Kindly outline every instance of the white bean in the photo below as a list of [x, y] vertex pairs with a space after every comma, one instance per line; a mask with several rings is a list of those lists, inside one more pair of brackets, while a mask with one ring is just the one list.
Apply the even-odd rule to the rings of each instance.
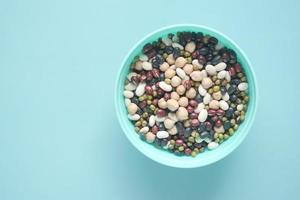
[[241, 91], [244, 91], [248, 89], [248, 84], [244, 82], [243, 82], [238, 85], [238, 89]]
[[202, 109], [199, 114], [198, 116], [198, 120], [201, 122], [202, 122], [206, 121], [208, 114], [208, 113], [206, 109]]
[[152, 114], [149, 118], [148, 126], [149, 125], [151, 127], [153, 127], [155, 123], [155, 116], [153, 115]]
[[172, 91], [172, 86], [168, 84], [163, 81], [162, 81], [160, 82], [159, 83], [159, 87], [165, 91], [168, 92]]
[[128, 114], [128, 118], [133, 121], [136, 121], [140, 119], [140, 115], [136, 114], [132, 115]]
[[125, 86], [125, 90], [130, 90], [131, 91], [135, 90], [137, 86], [136, 85], [132, 83], [129, 83]]
[[169, 135], [170, 134], [166, 131], [159, 131], [156, 133], [156, 137], [160, 139], [163, 139], [168, 137]]
[[135, 94], [138, 96], [142, 96], [144, 94], [145, 90], [146, 83], [142, 82], [141, 84], [140, 82], [136, 89]]
[[215, 66], [216, 71], [221, 71], [225, 69], [227, 65], [225, 64], [227, 63], [221, 62], [216, 65]]
[[207, 147], [208, 147], [209, 151], [210, 150], [216, 149], [219, 145], [218, 143], [214, 142], [210, 142]]
[[134, 94], [132, 91], [126, 90], [123, 92], [123, 95], [127, 98], [131, 98], [135, 95]]
[[146, 71], [152, 70], [152, 64], [149, 62], [145, 62], [147, 61], [143, 62], [142, 66], [144, 70], [148, 70]]
[[183, 79], [187, 76], [186, 75], [183, 69], [179, 68], [177, 68], [176, 71], [177, 75], [182, 79]]

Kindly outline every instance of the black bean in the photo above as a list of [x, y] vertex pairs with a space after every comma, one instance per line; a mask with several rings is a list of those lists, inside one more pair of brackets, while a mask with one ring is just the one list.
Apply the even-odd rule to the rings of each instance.
[[154, 112], [150, 107], [149, 105], [146, 109], [146, 112], [148, 112], [148, 114], [154, 114]]
[[157, 55], [153, 58], [151, 62], [152, 62], [152, 66], [155, 68], [159, 68], [162, 63], [164, 62], [164, 58], [159, 54]]
[[224, 130], [228, 130], [231, 126], [231, 123], [228, 121], [227, 121], [223, 123]]
[[206, 59], [209, 61], [211, 61], [213, 57], [214, 56], [210, 53], [206, 55]]
[[152, 78], [154, 79], [152, 79], [149, 81], [147, 81], [148, 85], [153, 85], [157, 82], [156, 79]]
[[234, 112], [234, 109], [230, 107], [225, 113], [225, 116], [229, 118], [233, 116]]
[[209, 49], [206, 47], [204, 47], [198, 50], [198, 51], [200, 55], [207, 55], [209, 53]]
[[209, 44], [217, 45], [218, 43], [218, 39], [214, 37], [210, 37], [208, 41]]
[[221, 86], [220, 89], [222, 95], [225, 95], [227, 90], [226, 91], [226, 87], [225, 86]]
[[182, 44], [180, 45], [185, 46], [187, 42], [181, 37], [180, 39], [179, 37], [179, 44]]
[[240, 79], [234, 78], [236, 79], [232, 79], [230, 83], [232, 84], [230, 85], [236, 85], [236, 86], [242, 81]]
[[196, 40], [196, 32], [192, 32], [191, 35], [191, 40], [194, 41]]
[[234, 50], [230, 49], [228, 49], [228, 52], [231, 59], [234, 58], [236, 58], [236, 52]]
[[173, 33], [169, 33], [168, 36], [169, 39], [172, 39], [174, 35]]
[[149, 51], [153, 49], [153, 45], [149, 44], [151, 43], [146, 43], [148, 44], [145, 44], [142, 51], [143, 51], [143, 53], [149, 52]]
[[198, 129], [197, 129], [199, 133], [204, 132], [206, 129], [206, 127], [204, 123], [201, 123], [198, 127]]
[[164, 81], [165, 79], [165, 77], [164, 73], [162, 73], [159, 75], [159, 79], [160, 81]]
[[207, 142], [203, 141], [200, 143], [202, 147], [206, 147], [207, 146]]
[[226, 51], [225, 52], [221, 54], [221, 58], [223, 62], [227, 63], [230, 59], [229, 53]]
[[190, 136], [192, 132], [192, 129], [190, 128], [186, 128], [184, 133], [184, 137], [186, 137], [186, 138]]
[[155, 141], [154, 141], [157, 146], [161, 146], [161, 140], [157, 138], [155, 138]]
[[231, 58], [229, 61], [230, 64], [235, 64], [237, 61], [237, 59], [235, 58]]
[[193, 144], [195, 148], [201, 148], [202, 147], [201, 143], [195, 143]]
[[200, 41], [198, 42], [202, 41], [203, 37], [203, 33], [201, 32], [197, 32], [196, 35], [196, 41]]
[[205, 139], [205, 138], [209, 137], [210, 133], [206, 131], [205, 131], [201, 133], [200, 136], [201, 139]]
[[237, 95], [233, 94], [230, 96], [230, 101], [233, 102], [235, 102], [237, 99]]
[[139, 115], [142, 115], [143, 114], [143, 110], [139, 108], [138, 109], [136, 113]]
[[139, 103], [138, 97], [134, 96], [131, 100], [132, 103], [137, 104]]
[[166, 139], [162, 139], [160, 142], [160, 146], [166, 146], [168, 142], [168, 139], [164, 138]]
[[160, 123], [158, 126], [159, 130], [161, 131], [165, 131], [166, 129], [163, 123]]
[[198, 59], [198, 61], [200, 64], [205, 65], [206, 63], [206, 59], [203, 55], [199, 55], [197, 59]]
[[214, 135], [215, 133], [212, 129], [209, 133], [209, 139], [213, 140], [214, 139]]
[[195, 100], [199, 103], [203, 102], [203, 97], [199, 94], [197, 94], [195, 98]]
[[154, 49], [152, 49], [147, 52], [145, 52], [145, 55], [147, 55], [149, 59], [155, 56], [156, 54], [156, 50]]
[[173, 51], [173, 56], [175, 59], [179, 57], [180, 55], [180, 49], [177, 47], [175, 47]]
[[228, 89], [227, 91], [229, 95], [233, 94], [236, 90], [237, 86], [235, 85], [231, 85]]
[[172, 46], [168, 46], [165, 48], [165, 52], [168, 54], [172, 54], [174, 49]]
[[184, 32], [182, 36], [185, 42], [190, 42], [192, 39], [192, 33], [190, 32]]
[[214, 57], [213, 58], [211, 61], [212, 65], [215, 65], [219, 63], [221, 59], [221, 57], [222, 56], [218, 55]]
[[[200, 48], [204, 47], [204, 43], [202, 42], [197, 42], [196, 45], [196, 49], [202, 49]], [[196, 51], [198, 54], [199, 56], [199, 53], [200, 52]]]

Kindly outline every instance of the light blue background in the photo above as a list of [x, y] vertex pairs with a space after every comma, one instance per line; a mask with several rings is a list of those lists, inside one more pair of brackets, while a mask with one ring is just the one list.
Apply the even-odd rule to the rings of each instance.
[[[59, 0], [45, 1], [1, 0], [0, 8], [0, 200], [8, 200], [101, 199], [105, 200], [170, 199], [221, 199], [225, 200], [244, 199], [300, 199], [300, 153], [299, 149], [300, 119], [299, 93], [300, 2], [295, 0], [285, 1], [184, 1], [121, 1], [67, 1]], [[177, 23], [191, 23], [207, 25], [224, 33], [240, 45], [252, 62], [258, 80], [259, 94], [259, 105], [256, 119], [250, 133], [240, 147], [228, 157], [213, 165], [196, 169], [179, 169], [163, 166], [150, 160], [136, 150], [125, 137], [117, 121], [113, 102], [115, 79], [122, 60], [131, 47], [141, 38], [150, 32], [163, 26]]]

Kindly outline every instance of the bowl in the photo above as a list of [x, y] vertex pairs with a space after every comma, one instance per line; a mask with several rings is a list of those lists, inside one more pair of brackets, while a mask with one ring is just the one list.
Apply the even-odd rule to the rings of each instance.
[[[238, 147], [245, 138], [249, 131], [251, 126], [252, 126], [256, 111], [257, 103], [257, 90], [255, 76], [248, 58], [238, 45], [226, 36], [218, 31], [208, 27], [200, 25], [182, 24], [174, 25], [161, 28], [149, 34], [141, 40], [129, 51], [122, 64], [117, 78], [115, 92], [115, 104], [118, 120], [125, 134], [131, 143], [142, 153], [151, 159], [159, 163], [169, 166], [181, 168], [192, 168], [205, 166], [213, 163], [225, 157]], [[237, 130], [234, 135], [224, 142], [217, 148], [213, 150], [207, 150], [204, 152], [199, 154], [195, 157], [185, 156], [177, 156], [167, 151], [156, 148], [152, 145], [140, 139], [139, 135], [134, 131], [134, 126], [127, 117], [127, 110], [124, 102], [123, 91], [125, 78], [129, 71], [131, 63], [135, 56], [139, 54], [146, 43], [151, 42], [161, 37], [167, 36], [168, 33], [175, 33], [179, 31], [190, 31], [203, 32], [204, 34], [208, 34], [215, 37], [224, 45], [234, 50], [237, 54], [238, 60], [242, 65], [248, 81], [249, 100], [248, 107], [245, 117], [245, 119]]]

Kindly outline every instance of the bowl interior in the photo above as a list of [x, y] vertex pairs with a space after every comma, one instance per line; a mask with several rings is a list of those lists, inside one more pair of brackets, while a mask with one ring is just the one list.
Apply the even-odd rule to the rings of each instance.
[[[188, 168], [204, 166], [220, 160], [234, 150], [243, 140], [247, 134], [254, 118], [257, 99], [256, 81], [248, 59], [240, 48], [230, 39], [217, 31], [203, 26], [195, 25], [176, 25], [160, 29], [150, 34], [136, 44], [126, 57], [119, 72], [116, 85], [116, 90], [115, 103], [118, 119], [124, 132], [133, 145], [140, 151], [148, 157], [157, 162], [170, 166], [184, 168]], [[232, 136], [216, 149], [211, 151], [207, 151], [199, 154], [195, 157], [182, 156], [180, 157], [166, 151], [156, 148], [152, 145], [142, 141], [134, 130], [134, 126], [127, 117], [127, 112], [123, 95], [124, 82], [129, 71], [131, 63], [135, 56], [139, 54], [146, 43], [151, 42], [161, 37], [167, 36], [168, 33], [175, 33], [179, 31], [200, 31], [215, 37], [224, 45], [234, 50], [237, 54], [238, 60], [242, 65], [248, 80], [249, 86], [249, 103], [244, 122], [240, 126], [233, 136]]]

